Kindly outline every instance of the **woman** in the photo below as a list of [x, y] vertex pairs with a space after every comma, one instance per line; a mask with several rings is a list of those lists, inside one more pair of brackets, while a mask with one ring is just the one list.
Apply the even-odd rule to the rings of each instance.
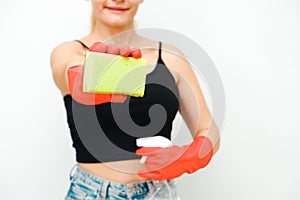
[[[146, 199], [161, 188], [161, 181], [166, 180], [167, 188], [175, 188], [173, 179], [185, 173], [192, 173], [201, 168], [205, 167], [219, 147], [218, 130], [207, 107], [202, 93], [192, 69], [187, 61], [182, 57], [170, 52], [179, 51], [170, 45], [147, 39], [137, 35], [134, 31], [134, 18], [139, 6], [144, 0], [91, 0], [92, 10], [92, 27], [90, 33], [79, 40], [64, 42], [53, 49], [51, 56], [51, 64], [54, 80], [64, 99], [68, 117], [68, 121], [73, 141], [73, 146], [76, 150], [76, 164], [70, 174], [71, 185], [65, 199]], [[175, 145], [167, 148], [151, 148], [143, 147], [138, 149], [134, 142], [137, 137], [124, 134], [113, 122], [111, 105], [122, 106], [122, 102], [112, 101], [95, 105], [98, 119], [107, 137], [111, 137], [114, 128], [114, 134], [118, 133], [117, 137], [108, 138], [116, 145], [134, 153], [136, 156], [119, 157], [112, 154], [100, 160], [94, 157], [79, 138], [79, 132], [74, 118], [79, 117], [82, 123], [88, 123], [85, 116], [81, 118], [82, 112], [78, 112], [75, 117], [74, 107], [79, 106], [83, 111], [89, 106], [75, 100], [75, 95], [71, 94], [68, 74], [69, 70], [75, 67], [82, 66], [85, 61], [86, 51], [96, 42], [109, 41], [113, 44], [120, 45], [127, 45], [131, 47], [151, 47], [142, 49], [142, 58], [148, 59], [148, 63], [156, 63], [152, 68], [149, 64], [147, 71], [147, 80], [156, 81], [160, 79], [162, 84], [169, 84], [168, 88], [158, 86], [147, 82], [147, 86], [145, 90], [145, 96], [141, 98], [127, 97], [134, 120], [142, 126], [141, 123], [149, 124], [149, 120], [145, 116], [151, 106], [158, 103], [164, 106], [167, 113], [167, 118], [164, 127], [156, 134], [169, 138], [172, 126], [172, 122], [178, 110], [179, 111], [194, 138], [193, 143], [180, 147]], [[140, 164], [140, 156], [148, 156], [145, 164]], [[99, 146], [105, 146], [104, 141], [99, 141]], [[111, 149], [103, 149], [101, 151], [109, 153]], [[113, 37], [119, 33], [125, 33], [118, 37]], [[89, 134], [83, 129], [84, 134]], [[168, 89], [173, 90], [168, 93]], [[177, 196], [173, 192], [172, 196]], [[136, 117], [133, 116], [138, 113]]]

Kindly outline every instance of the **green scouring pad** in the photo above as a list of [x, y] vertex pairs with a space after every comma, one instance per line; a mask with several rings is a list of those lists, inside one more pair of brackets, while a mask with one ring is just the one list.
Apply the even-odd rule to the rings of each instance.
[[124, 94], [137, 97], [143, 97], [145, 88], [146, 74], [147, 60], [142, 58], [125, 57], [118, 55], [107, 54], [105, 53], [93, 52], [87, 51], [86, 58], [84, 66], [83, 83], [83, 92], [88, 92], [108, 94]]

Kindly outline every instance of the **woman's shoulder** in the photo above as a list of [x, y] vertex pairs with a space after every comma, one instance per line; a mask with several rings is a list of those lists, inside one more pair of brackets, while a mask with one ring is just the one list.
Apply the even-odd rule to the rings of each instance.
[[186, 74], [191, 72], [192, 69], [190, 64], [186, 58], [183, 52], [178, 48], [172, 44], [168, 43], [162, 43], [161, 50], [161, 57], [167, 67], [173, 72], [174, 76], [178, 82], [182, 76], [186, 76]]
[[61, 91], [63, 95], [64, 94], [68, 93], [68, 89], [65, 78], [66, 78], [66, 72], [69, 67], [73, 65], [76, 65], [83, 62], [85, 52], [80, 43], [79, 43], [75, 41], [67, 41], [59, 44], [53, 48], [50, 57], [50, 64], [52, 72], [52, 75], [57, 86]]
[[61, 43], [54, 47], [51, 53], [50, 58], [51, 67], [53, 68], [57, 68], [62, 69], [66, 68], [75, 61], [77, 62], [79, 56], [80, 58], [85, 56], [85, 51], [80, 43], [74, 40], [75, 41], [66, 41]]
[[179, 62], [179, 63], [183, 62], [187, 62], [187, 61], [183, 52], [178, 48], [172, 44], [171, 43], [167, 43], [163, 42], [161, 46], [161, 54], [162, 58], [168, 62], [176, 63]]
[[144, 51], [150, 54], [152, 53], [156, 53], [157, 54], [159, 47], [161, 52], [160, 56], [165, 65], [169, 70], [173, 76], [176, 82], [177, 84], [180, 78], [180, 75], [186, 73], [186, 69], [190, 67], [189, 63], [186, 59], [182, 51], [174, 45], [170, 43], [164, 41], [148, 39], [149, 38], [143, 38], [140, 46], [145, 49]]
[[52, 52], [58, 52], [71, 50], [75, 47], [74, 44], [75, 46], [75, 41], [65, 41], [60, 43], [54, 47]]
[[58, 58], [59, 60], [63, 60], [67, 59], [71, 56], [78, 55], [78, 54], [82, 54], [82, 48], [81, 44], [74, 40], [72, 41], [66, 41], [61, 43], [54, 47], [51, 53], [51, 58], [55, 59]]

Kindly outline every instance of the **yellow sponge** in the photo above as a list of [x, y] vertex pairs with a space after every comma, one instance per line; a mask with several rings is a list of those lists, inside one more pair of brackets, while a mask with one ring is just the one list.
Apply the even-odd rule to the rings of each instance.
[[147, 60], [142, 58], [125, 57], [118, 55], [107, 54], [105, 53], [93, 52], [87, 51], [86, 58], [84, 66], [83, 83], [83, 92], [88, 92], [108, 94], [124, 94], [137, 97], [142, 97], [144, 94], [146, 78], [146, 74]]

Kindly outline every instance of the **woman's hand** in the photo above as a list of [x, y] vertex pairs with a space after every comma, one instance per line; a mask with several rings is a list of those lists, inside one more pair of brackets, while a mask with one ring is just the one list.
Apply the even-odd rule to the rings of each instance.
[[[90, 105], [96, 105], [105, 103], [109, 102], [118, 103], [123, 103], [126, 99], [128, 95], [122, 94], [114, 94], [83, 92], [82, 87], [83, 89], [83, 80], [84, 66], [82, 65], [78, 66], [70, 67], [68, 71], [68, 81], [69, 89], [70, 93], [75, 100], [83, 104]], [[124, 56], [126, 57], [131, 56], [135, 58], [139, 58], [142, 56], [140, 49], [134, 48], [136, 49], [130, 49], [127, 45], [118, 46], [114, 44], [106, 44], [99, 42], [95, 42], [87, 51], [94, 52], [105, 53]]]
[[145, 164], [148, 170], [149, 171], [142, 171], [138, 172], [139, 176], [156, 180], [169, 180], [180, 176], [184, 173], [192, 173], [196, 171], [201, 168], [205, 167], [210, 161], [212, 157], [213, 153], [213, 146], [211, 142], [207, 137], [203, 136], [197, 136], [191, 144], [182, 146], [182, 147], [174, 145], [170, 147], [165, 148], [155, 147], [143, 147], [137, 150], [135, 154], [142, 156], [148, 156]]
[[141, 58], [142, 56], [141, 50], [138, 48], [134, 48], [130, 49], [130, 47], [126, 45], [122, 45], [118, 46], [114, 44], [106, 44], [101, 42], [97, 42], [93, 44], [88, 50], [93, 52], [106, 53], [116, 55], [120, 55], [126, 57]]

